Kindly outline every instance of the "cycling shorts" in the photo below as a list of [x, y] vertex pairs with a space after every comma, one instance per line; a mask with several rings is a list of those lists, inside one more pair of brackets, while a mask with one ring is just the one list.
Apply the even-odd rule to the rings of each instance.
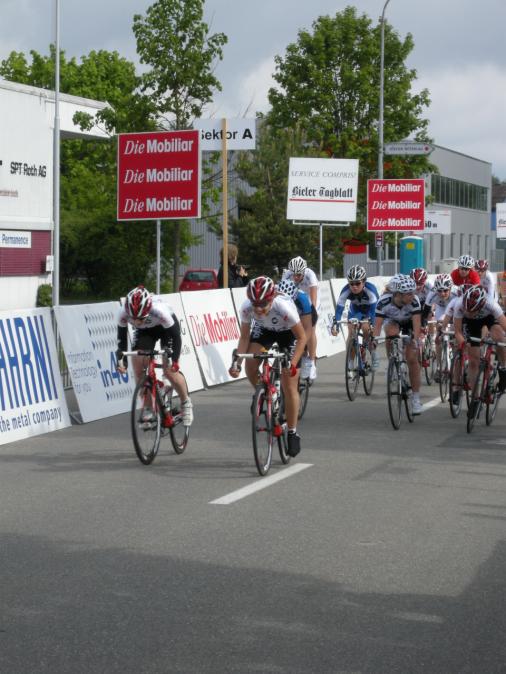
[[498, 322], [496, 320], [492, 314], [479, 319], [474, 319], [463, 317], [462, 326], [463, 324], [463, 332], [467, 342], [476, 347], [477, 344], [470, 340], [471, 337], [477, 338], [481, 338], [482, 334], [482, 329], [485, 325], [488, 329]]
[[154, 350], [157, 343], [167, 331], [162, 325], [158, 325], [151, 328], [141, 329], [135, 329], [132, 342], [132, 350]]
[[407, 335], [411, 335], [413, 331], [413, 324], [412, 320], [402, 322], [396, 321], [393, 319], [387, 318], [384, 322], [383, 326], [394, 325], [398, 325], [400, 334]]
[[[254, 331], [252, 331], [250, 338], [250, 343], [256, 343], [268, 349], [275, 343], [277, 343], [280, 349], [288, 349], [290, 358], [291, 359], [295, 350], [297, 340], [291, 330], [279, 331], [275, 331], [264, 328], [257, 325]], [[299, 362], [296, 367], [300, 367]]]

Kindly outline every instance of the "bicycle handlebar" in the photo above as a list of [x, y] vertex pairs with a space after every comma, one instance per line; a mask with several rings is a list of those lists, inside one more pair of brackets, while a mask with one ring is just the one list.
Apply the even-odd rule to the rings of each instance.
[[167, 349], [165, 350], [142, 350], [128, 351], [122, 352], [122, 357], [141, 356], [146, 356], [150, 357], [163, 356], [172, 357], [172, 349]]
[[483, 338], [469, 337], [468, 339], [471, 341], [480, 343], [481, 344], [489, 345], [493, 346], [506, 347], [506, 343], [504, 342], [499, 342], [492, 340], [488, 338]]

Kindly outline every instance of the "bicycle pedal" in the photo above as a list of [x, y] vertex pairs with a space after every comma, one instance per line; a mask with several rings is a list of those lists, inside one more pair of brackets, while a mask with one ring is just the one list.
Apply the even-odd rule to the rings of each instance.
[[273, 429], [273, 433], [275, 437], [279, 437], [283, 435], [283, 429], [282, 425], [278, 424], [276, 424]]

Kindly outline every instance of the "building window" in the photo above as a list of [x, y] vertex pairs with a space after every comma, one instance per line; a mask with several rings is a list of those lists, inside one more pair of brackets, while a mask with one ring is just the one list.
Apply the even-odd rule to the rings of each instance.
[[435, 201], [445, 205], [484, 211], [487, 211], [488, 193], [488, 188], [432, 173], [431, 178], [431, 193], [434, 197]]

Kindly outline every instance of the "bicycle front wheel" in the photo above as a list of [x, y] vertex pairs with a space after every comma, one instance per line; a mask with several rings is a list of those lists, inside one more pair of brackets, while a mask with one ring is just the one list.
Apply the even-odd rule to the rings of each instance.
[[432, 341], [429, 335], [427, 335], [424, 346], [423, 355], [424, 369], [425, 377], [427, 385], [431, 385], [433, 381], [436, 367], [436, 354], [432, 344]]
[[449, 383], [448, 351], [448, 345], [446, 341], [442, 344], [441, 355], [439, 366], [439, 372], [440, 376], [439, 383], [440, 397], [442, 402], [444, 403], [448, 397]]
[[373, 388], [375, 376], [375, 371], [372, 366], [372, 354], [368, 346], [361, 347], [363, 374], [363, 383], [364, 391], [367, 396], [371, 395]]
[[252, 436], [254, 456], [258, 472], [262, 476], [266, 475], [269, 471], [272, 459], [273, 437], [272, 414], [272, 407], [270, 398], [267, 396], [263, 386], [257, 387], [253, 398], [252, 415]]
[[460, 414], [462, 406], [463, 388], [463, 376], [462, 353], [458, 350], [453, 356], [450, 367], [449, 380], [449, 403], [451, 415], [453, 418], [457, 418]]
[[400, 428], [401, 422], [402, 390], [402, 384], [401, 375], [398, 362], [392, 358], [389, 362], [387, 376], [387, 390], [388, 406], [390, 418], [393, 428], [397, 430]]
[[299, 381], [299, 404], [298, 419], [302, 418], [305, 412], [307, 406], [309, 394], [310, 382], [308, 378], [304, 379], [300, 378]]
[[358, 342], [353, 338], [349, 343], [346, 352], [345, 373], [346, 389], [349, 400], [352, 401], [355, 399], [360, 378], [359, 365]]
[[411, 388], [409, 377], [408, 369], [406, 363], [402, 363], [400, 368], [402, 379], [402, 395], [404, 402], [407, 419], [411, 424], [414, 420], [413, 407], [413, 392]]
[[190, 428], [189, 426], [184, 426], [182, 422], [182, 415], [180, 407], [179, 399], [174, 389], [171, 389], [170, 394], [170, 413], [173, 419], [173, 425], [169, 427], [171, 442], [173, 449], [176, 454], [182, 454], [185, 450], [187, 446], [189, 438]]
[[150, 378], [146, 375], [140, 379], [135, 388], [132, 401], [131, 412], [131, 426], [133, 442], [137, 456], [142, 464], [147, 465], [152, 463], [158, 452], [160, 441], [162, 417], [162, 406], [157, 387], [154, 388]]
[[481, 395], [484, 371], [484, 366], [481, 362], [480, 367], [472, 392], [467, 418], [466, 428], [468, 433], [471, 433], [475, 423], [479, 416], [482, 405]]
[[486, 412], [486, 424], [490, 425], [493, 423], [502, 394], [498, 392], [494, 385], [494, 390], [490, 392], [490, 402], [487, 401], [489, 400], [487, 397]]

